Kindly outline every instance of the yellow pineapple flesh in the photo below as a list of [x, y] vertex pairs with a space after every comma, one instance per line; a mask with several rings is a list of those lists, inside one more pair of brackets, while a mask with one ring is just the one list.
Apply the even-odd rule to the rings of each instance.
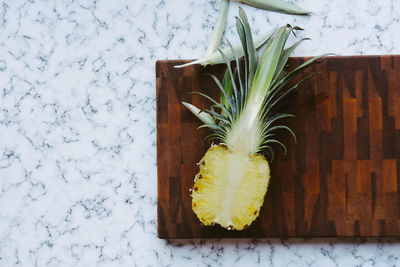
[[192, 207], [196, 215], [204, 225], [210, 225], [217, 224], [229, 229], [242, 230], [251, 224], [258, 216], [268, 187], [270, 176], [270, 170], [268, 162], [262, 155], [233, 151], [222, 145], [212, 146], [206, 153], [200, 162], [199, 171], [195, 178], [195, 182], [192, 193]]

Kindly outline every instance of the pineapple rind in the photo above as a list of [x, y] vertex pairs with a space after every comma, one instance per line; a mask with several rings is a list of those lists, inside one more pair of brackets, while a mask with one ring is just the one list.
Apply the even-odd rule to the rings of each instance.
[[228, 150], [224, 145], [210, 147], [200, 162], [200, 169], [195, 178], [195, 182], [192, 193], [192, 206], [193, 210], [197, 216], [204, 225], [209, 225], [218, 224], [225, 228], [230, 229], [241, 230], [247, 227], [258, 217], [268, 186], [270, 177], [270, 173], [268, 161], [261, 155], [257, 154], [250, 155]]

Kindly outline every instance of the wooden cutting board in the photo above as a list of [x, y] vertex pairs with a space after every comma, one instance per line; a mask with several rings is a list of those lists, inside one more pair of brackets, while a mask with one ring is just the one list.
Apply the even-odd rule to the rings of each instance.
[[[197, 164], [207, 149], [203, 140], [207, 130], [196, 130], [200, 123], [180, 102], [186, 101], [202, 108], [208, 107], [207, 101], [198, 95], [190, 94], [191, 91], [201, 91], [217, 97], [217, 88], [207, 72], [221, 77], [225, 69], [224, 65], [208, 67], [194, 66], [176, 70], [173, 66], [187, 62], [176, 60], [160, 60], [156, 64], [157, 102], [157, 157], [158, 179], [158, 237], [165, 238], [275, 237], [367, 237], [400, 236], [400, 56], [353, 56], [351, 57], [328, 57], [308, 71], [320, 73], [302, 84], [298, 94], [291, 97], [293, 101], [284, 108], [286, 112], [293, 112], [298, 117], [287, 121], [299, 138], [296, 145], [287, 133], [282, 135], [282, 139], [288, 146], [288, 154], [284, 157], [281, 148], [276, 147], [277, 157], [271, 165], [271, 182], [259, 218], [245, 231], [230, 231], [217, 227], [202, 227], [192, 210], [189, 189], [193, 187], [193, 179], [198, 170]], [[303, 63], [305, 58], [292, 58], [288, 64], [293, 67]]]

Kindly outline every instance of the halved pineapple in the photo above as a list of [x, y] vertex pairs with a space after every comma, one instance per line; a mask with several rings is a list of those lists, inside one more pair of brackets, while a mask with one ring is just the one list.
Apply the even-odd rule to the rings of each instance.
[[262, 206], [269, 182], [270, 176], [270, 171], [268, 162], [262, 155], [256, 154], [249, 155], [245, 153], [232, 151], [228, 150], [226, 146], [218, 145], [210, 148], [200, 162], [200, 170], [195, 179], [194, 187], [192, 193], [192, 207], [196, 215], [204, 225], [209, 225], [218, 224], [225, 228], [232, 229], [241, 230], [247, 227], [258, 217], [261, 206]]
[[[207, 127], [213, 132], [209, 137], [217, 140], [224, 145], [213, 146], [206, 153], [200, 163], [200, 172], [196, 175], [192, 195], [192, 207], [196, 215], [204, 225], [218, 224], [229, 229], [241, 230], [250, 225], [257, 217], [264, 200], [270, 177], [269, 162], [258, 152], [265, 151], [273, 160], [274, 154], [271, 144], [274, 143], [282, 146], [286, 151], [286, 147], [278, 140], [276, 130], [286, 130], [295, 136], [291, 129], [284, 125], [276, 124], [283, 118], [294, 117], [290, 114], [277, 113], [279, 105], [302, 81], [295, 83], [289, 88], [285, 87], [293, 77], [321, 56], [310, 59], [289, 73], [284, 68], [292, 51], [298, 46], [302, 39], [286, 49], [285, 44], [289, 36], [297, 27], [292, 27], [288, 25], [280, 27], [269, 41], [260, 58], [255, 50], [247, 18], [243, 10], [239, 8], [239, 16], [235, 22], [244, 52], [244, 71], [236, 56], [235, 71], [223, 53], [227, 68], [222, 84], [215, 76], [212, 76], [221, 92], [221, 97], [219, 102], [200, 92], [196, 92], [205, 97], [213, 103], [210, 109], [202, 111], [188, 103], [182, 103], [204, 123], [201, 127]], [[233, 47], [231, 52], [235, 54]]]

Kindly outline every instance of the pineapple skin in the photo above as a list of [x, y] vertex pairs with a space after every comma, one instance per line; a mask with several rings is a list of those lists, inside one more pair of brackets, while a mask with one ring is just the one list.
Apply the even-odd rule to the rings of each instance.
[[267, 191], [270, 178], [270, 170], [268, 161], [261, 154], [247, 154], [242, 152], [232, 151], [223, 145], [216, 145], [209, 148], [200, 162], [199, 168], [199, 172], [195, 177], [195, 181], [192, 193], [192, 209], [202, 223], [207, 226], [218, 224], [230, 230], [242, 230], [248, 227], [259, 215], [260, 210], [263, 204], [265, 195]]

